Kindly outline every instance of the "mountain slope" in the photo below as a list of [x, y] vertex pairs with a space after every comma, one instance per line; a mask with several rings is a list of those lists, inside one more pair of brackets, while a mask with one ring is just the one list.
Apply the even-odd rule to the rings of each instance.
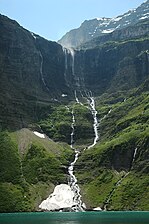
[[[4, 16], [0, 16], [0, 75], [1, 81], [0, 86], [1, 90], [0, 101], [0, 122], [1, 126], [0, 139], [0, 161], [1, 165], [0, 196], [0, 212], [33, 211], [38, 211], [38, 206], [52, 191], [55, 185], [62, 183], [67, 183], [69, 165], [74, 159], [74, 152], [70, 146], [71, 144], [80, 151], [79, 158], [74, 168], [84, 201], [89, 209], [100, 206], [106, 210], [148, 210], [149, 200], [144, 194], [148, 195], [148, 166], [149, 138], [148, 134], [149, 108], [148, 102], [149, 90], [149, 47], [148, 20], [142, 21], [132, 26], [115, 31], [108, 35], [97, 38], [74, 50], [66, 49], [54, 42], [48, 41], [24, 29], [16, 22], [11, 20]], [[93, 143], [95, 133], [94, 128], [95, 114], [98, 122], [99, 141], [91, 149], [87, 147]], [[47, 134], [43, 139], [35, 135], [34, 131]], [[94, 96], [95, 108], [91, 110], [92, 96]]]
[[109, 34], [105, 34], [107, 35], [97, 37], [79, 46], [77, 49], [86, 49], [98, 47], [102, 45], [104, 45], [104, 43], [120, 41], [123, 42], [121, 41], [131, 40], [139, 38], [144, 38], [144, 39], [149, 36], [149, 20], [147, 19], [145, 19], [140, 21], [134, 25], [131, 25], [127, 27], [120, 30], [116, 30]]
[[[148, 185], [149, 181], [148, 177], [149, 167], [149, 157], [148, 159], [149, 143], [149, 87], [148, 82], [139, 88], [132, 91], [126, 95], [122, 93], [102, 96], [97, 99], [97, 106], [99, 119], [103, 118], [109, 109], [110, 107], [111, 111], [100, 123], [99, 126], [100, 139], [98, 143], [94, 148], [86, 150], [80, 157], [77, 163], [76, 169], [77, 177], [80, 183], [83, 198], [88, 207], [89, 208], [101, 206], [103, 209], [114, 210], [149, 210], [149, 202], [148, 198], [149, 190]], [[147, 92], [145, 86], [147, 86], [148, 91]]]
[[65, 84], [64, 73], [64, 57], [62, 47], [55, 42], [51, 42], [33, 34], [22, 27], [16, 22], [4, 16], [0, 15], [0, 66], [0, 74], [1, 80], [0, 84], [1, 94], [0, 99], [1, 103], [0, 108], [0, 114], [1, 128], [8, 128], [8, 126], [15, 129], [25, 127], [31, 122], [37, 121], [40, 116], [40, 112], [42, 108], [46, 108], [57, 98], [62, 98], [61, 96], [63, 92], [71, 92]]
[[122, 29], [130, 25], [133, 25], [142, 20], [145, 19], [149, 18], [149, 0], [147, 0], [147, 1], [137, 8], [138, 9], [131, 10], [124, 14], [116, 17], [117, 18], [98, 18], [84, 21], [79, 28], [70, 31], [63, 36], [58, 42], [64, 46], [67, 47], [72, 47], [74, 48], [79, 46], [84, 43], [97, 37], [100, 36], [104, 35], [108, 33], [111, 33], [116, 30]]
[[38, 206], [43, 198], [47, 197], [53, 190], [55, 185], [62, 182], [67, 182], [66, 167], [70, 158], [72, 154], [67, 144], [61, 144], [55, 143], [46, 137], [42, 139], [36, 136], [34, 133], [27, 129], [22, 129], [14, 133], [6, 132], [0, 132], [0, 159], [1, 163], [0, 178], [0, 212], [10, 212], [35, 211], [39, 210]]

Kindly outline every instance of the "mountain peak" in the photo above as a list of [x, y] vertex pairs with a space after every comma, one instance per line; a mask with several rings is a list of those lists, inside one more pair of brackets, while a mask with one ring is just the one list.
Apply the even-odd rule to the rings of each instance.
[[95, 38], [112, 32], [118, 29], [121, 29], [126, 27], [137, 23], [142, 20], [149, 18], [149, 0], [148, 0], [143, 3], [137, 8], [135, 9], [131, 9], [127, 12], [122, 15], [113, 18], [99, 17], [89, 20], [85, 20], [81, 25], [79, 28], [71, 30], [61, 38], [58, 42], [62, 45], [66, 47], [71, 47], [75, 48], [82, 44], [91, 40]]

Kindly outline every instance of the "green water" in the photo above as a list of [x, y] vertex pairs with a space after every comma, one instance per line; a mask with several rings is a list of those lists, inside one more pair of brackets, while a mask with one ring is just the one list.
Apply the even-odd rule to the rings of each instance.
[[54, 212], [53, 213], [47, 212], [43, 213], [39, 212], [40, 213], [1, 213], [0, 216], [0, 224], [52, 224], [149, 224], [149, 212], [84, 212], [80, 213], [80, 212], [76, 213], [70, 212], [71, 213], [56, 212], [58, 213]]

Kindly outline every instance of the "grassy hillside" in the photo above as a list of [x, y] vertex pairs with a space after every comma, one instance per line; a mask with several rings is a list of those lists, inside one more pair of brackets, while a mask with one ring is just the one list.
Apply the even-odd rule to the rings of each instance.
[[13, 133], [5, 132], [0, 132], [0, 161], [1, 165], [0, 174], [0, 212], [30, 211], [38, 210], [38, 206], [42, 200], [48, 196], [53, 190], [55, 185], [67, 182], [67, 168], [71, 156], [72, 158], [72, 152], [67, 144], [61, 143], [55, 143], [51, 140], [46, 137], [44, 140], [34, 135], [30, 130], [26, 129], [21, 130]]
[[83, 106], [80, 105], [75, 102], [71, 102], [68, 106], [61, 105], [56, 107], [54, 107], [53, 106], [51, 114], [50, 112], [46, 118], [47, 119], [42, 119], [39, 123], [43, 131], [51, 138], [56, 141], [61, 141], [66, 142], [70, 144], [70, 134], [72, 130], [71, 131], [72, 115], [72, 111], [74, 112], [75, 120], [75, 133], [74, 140], [75, 144], [79, 145], [83, 145], [88, 143], [92, 141], [93, 135], [93, 129], [92, 125], [93, 123], [93, 119], [91, 113], [87, 107], [87, 105]]
[[[106, 115], [110, 108], [112, 109], [106, 118], [102, 119], [99, 126], [100, 140], [96, 146], [83, 152], [77, 163], [77, 167], [76, 174], [79, 180], [81, 186], [83, 198], [88, 206], [87, 208], [101, 206], [102, 208], [106, 207], [109, 210], [148, 210], [149, 200], [148, 201], [149, 187], [149, 179], [147, 175], [149, 171], [149, 156], [148, 158], [149, 150], [149, 92], [143, 90], [143, 84], [142, 87], [134, 90], [127, 94], [123, 92], [110, 96], [105, 94], [105, 95], [97, 99], [97, 105], [99, 119]], [[134, 159], [135, 148], [136, 150], [136, 154]]]

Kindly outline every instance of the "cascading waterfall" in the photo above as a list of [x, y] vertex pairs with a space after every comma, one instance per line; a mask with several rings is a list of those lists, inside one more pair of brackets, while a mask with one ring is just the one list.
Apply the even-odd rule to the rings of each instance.
[[68, 67], [67, 53], [67, 49], [63, 47], [63, 49], [62, 47], [65, 57], [65, 69], [64, 73], [65, 81], [67, 80], [66, 77], [66, 75]]
[[[42, 82], [48, 91], [50, 91], [46, 84], [43, 74], [43, 57], [41, 51], [39, 51], [40, 61], [40, 73]], [[33, 32], [30, 32], [35, 41], [36, 41], [37, 37], [36, 36]]]
[[135, 160], [137, 152], [138, 149], [136, 147], [133, 154], [132, 167], [133, 165], [133, 164]]
[[93, 96], [92, 97], [92, 93], [91, 91], [87, 93], [88, 101], [91, 111], [93, 118], [93, 125], [94, 133], [95, 135], [94, 140], [92, 145], [88, 146], [88, 150], [89, 149], [95, 146], [96, 145], [99, 138], [98, 131], [98, 124], [99, 126], [97, 116], [97, 111], [95, 107], [95, 100]]
[[[62, 209], [69, 208], [69, 211], [84, 211], [86, 205], [82, 202], [81, 198], [80, 189], [77, 183], [77, 179], [75, 175], [74, 174], [74, 167], [79, 157], [80, 151], [74, 147], [75, 124], [75, 117], [74, 110], [70, 111], [69, 107], [67, 107], [72, 116], [72, 120], [71, 127], [72, 130], [70, 136], [70, 146], [73, 151], [74, 149], [74, 161], [71, 162], [68, 168], [68, 172], [69, 176], [68, 184], [64, 184], [58, 185], [56, 186], [54, 191], [53, 194], [51, 194], [47, 200], [43, 201], [39, 207], [42, 209], [49, 210], [58, 210]], [[82, 80], [75, 74], [75, 53], [73, 49], [71, 49], [63, 48], [63, 50], [65, 58], [65, 66], [64, 77], [67, 85], [69, 86], [68, 83], [68, 76], [67, 78], [68, 71], [71, 68], [71, 71], [74, 83], [75, 83], [76, 90], [74, 90], [74, 93], [75, 101], [82, 106], [86, 106], [80, 102], [78, 97], [77, 94], [79, 90], [80, 92], [81, 97], [84, 97], [81, 91], [81, 86], [83, 90], [83, 88], [84, 84]], [[112, 110], [110, 109], [106, 115], [98, 121], [97, 116], [97, 112], [96, 108], [95, 99], [91, 91], [84, 91], [86, 96], [85, 97], [87, 100], [89, 107], [88, 107], [90, 110], [93, 117], [93, 122], [94, 138], [93, 142], [90, 146], [86, 147], [89, 149], [95, 146], [97, 143], [99, 139], [98, 129], [99, 125], [103, 119], [104, 119], [110, 114]], [[114, 187], [108, 196], [104, 204], [104, 210], [107, 210], [107, 207], [116, 189], [116, 188], [120, 186], [124, 178], [126, 178], [129, 173], [129, 172], [125, 173], [124, 173], [122, 177], [116, 182]], [[43, 57], [41, 53], [42, 52], [39, 52], [41, 60], [40, 69], [41, 78], [44, 85], [49, 92], [49, 88], [48, 88], [44, 79], [43, 72]], [[137, 149], [138, 148], [135, 148], [133, 156], [131, 169], [132, 167], [136, 157]], [[68, 62], [71, 63], [71, 67], [68, 65]], [[66, 195], [70, 195], [67, 199]], [[55, 207], [53, 207], [54, 202], [55, 203]]]
[[82, 106], [84, 106], [79, 100], [77, 96], [77, 93], [75, 89], [74, 94], [76, 102]]
[[[95, 146], [99, 138], [98, 131], [98, 124], [99, 126], [97, 116], [97, 111], [95, 107], [95, 101], [91, 91], [87, 92], [85, 90], [85, 92], [89, 106], [88, 109], [90, 109], [93, 117], [93, 127], [95, 136], [94, 139], [93, 144], [87, 147], [89, 149]], [[76, 93], [76, 89], [75, 91], [75, 98], [76, 102], [82, 106], [84, 106], [79, 100]], [[83, 98], [83, 94], [81, 92], [81, 94]]]
[[[69, 176], [68, 184], [61, 184], [56, 186], [53, 193], [49, 195], [50, 196], [39, 205], [39, 208], [43, 210], [53, 211], [57, 210], [64, 211], [73, 211], [77, 212], [80, 211], [84, 211], [85, 205], [81, 200], [80, 189], [77, 183], [77, 179], [74, 174], [74, 167], [76, 162], [77, 162], [80, 151], [74, 148], [73, 146], [74, 142], [75, 120], [74, 112], [72, 109], [71, 113], [72, 117], [72, 121], [71, 126], [72, 131], [70, 135], [70, 147], [74, 150], [75, 154], [75, 156], [74, 160], [70, 165], [68, 168], [68, 172]], [[69, 106], [68, 108], [66, 105], [66, 109], [70, 112]]]
[[107, 211], [107, 208], [112, 197], [114, 193], [118, 186], [119, 187], [120, 186], [124, 178], [126, 178], [128, 176], [129, 172], [125, 173], [116, 183], [115, 186], [110, 193], [107, 198], [107, 199], [104, 204], [104, 209], [102, 210]]
[[41, 57], [40, 70], [41, 78], [44, 85], [48, 91], [50, 91], [46, 84], [43, 74], [43, 57], [40, 51], [39, 50], [40, 59]]
[[71, 66], [72, 70], [72, 75], [75, 76], [74, 64], [75, 58], [75, 53], [73, 49], [71, 48], [68, 49], [71, 55], [72, 61], [71, 65], [73, 66]]
[[73, 162], [72, 162], [68, 168], [69, 177], [69, 181], [68, 184], [73, 192], [74, 192], [74, 202], [75, 206], [73, 206], [73, 211], [84, 211], [83, 207], [85, 207], [85, 206], [82, 202], [81, 200], [80, 189], [77, 183], [77, 179], [74, 174], [74, 166], [78, 159], [80, 151], [76, 149], [73, 147], [74, 141], [74, 133], [75, 119], [74, 112], [72, 109], [71, 113], [72, 115], [72, 122], [71, 126], [72, 130], [71, 135], [71, 145], [70, 145], [72, 149], [73, 149], [75, 153], [75, 157]]
[[67, 75], [68, 69], [68, 58], [69, 50], [67, 48], [63, 47], [62, 48], [64, 53], [65, 59], [65, 64], [64, 77], [66, 84], [68, 87], [70, 86]]
[[107, 114], [103, 116], [104, 117], [100, 119], [99, 123], [101, 123], [102, 120], [106, 119], [108, 115], [112, 112], [112, 109], [110, 109]]
[[[84, 78], [82, 77], [77, 76], [75, 69], [75, 50], [72, 48], [66, 48], [63, 46], [62, 45], [62, 49], [64, 53], [65, 61], [65, 66], [64, 75], [65, 81], [67, 86], [70, 87], [72, 84], [74, 88], [75, 86], [75, 89], [79, 90], [80, 88], [84, 86]], [[71, 78], [67, 76], [69, 75], [67, 74], [71, 74], [72, 75]], [[71, 71], [70, 69], [71, 67]]]
[[115, 186], [110, 193], [105, 203], [104, 204], [104, 210], [106, 211], [107, 210], [107, 206], [108, 206], [111, 199], [114, 193], [118, 186], [119, 187], [120, 186], [123, 180], [124, 179], [128, 176], [131, 170], [133, 166], [133, 164], [135, 160], [137, 152], [137, 148], [135, 148], [132, 159], [131, 167], [129, 171], [129, 172], [125, 173], [125, 175], [124, 175], [116, 182]]
[[78, 76], [77, 78], [77, 75], [75, 73], [75, 52], [72, 48], [68, 48], [67, 50], [68, 52], [71, 56], [71, 63], [72, 75], [75, 83], [74, 83], [77, 88], [80, 88], [80, 80]]

